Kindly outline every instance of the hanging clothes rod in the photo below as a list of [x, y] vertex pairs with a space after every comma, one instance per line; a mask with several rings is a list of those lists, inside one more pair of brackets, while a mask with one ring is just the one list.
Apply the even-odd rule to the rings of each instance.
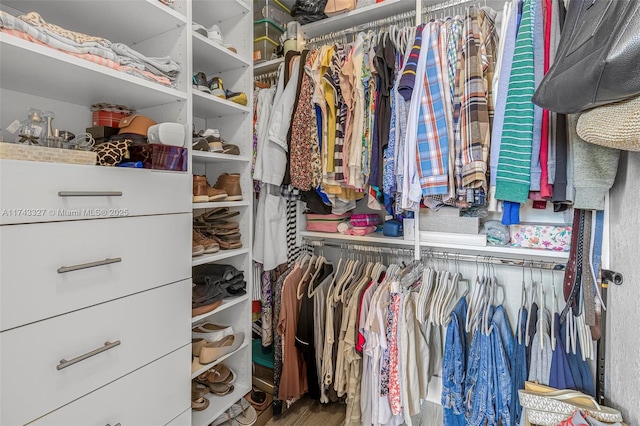
[[306, 42], [307, 45], [318, 43], [367, 30], [400, 23], [405, 23], [412, 26], [415, 24], [413, 18], [415, 18], [415, 10], [398, 14], [383, 18], [339, 31], [326, 34], [308, 39]]
[[[430, 249], [420, 249], [421, 258], [426, 258], [439, 259], [451, 261], [461, 261], [479, 264], [488, 264], [519, 267], [528, 268], [561, 271], [565, 270], [566, 265], [562, 263], [529, 260], [491, 256], [475, 255], [437, 251]], [[349, 251], [357, 251], [372, 254], [387, 254], [404, 257], [414, 256], [414, 248], [394, 248], [369, 245], [347, 244], [343, 244], [328, 242], [321, 240], [311, 240], [304, 238], [306, 245], [310, 247], [334, 247]]]
[[[423, 7], [422, 15], [427, 15], [439, 11], [444, 10], [471, 3], [481, 3], [477, 0], [449, 0], [444, 2], [443, 2], [430, 6]], [[486, 0], [485, 0], [484, 4], [486, 7]]]

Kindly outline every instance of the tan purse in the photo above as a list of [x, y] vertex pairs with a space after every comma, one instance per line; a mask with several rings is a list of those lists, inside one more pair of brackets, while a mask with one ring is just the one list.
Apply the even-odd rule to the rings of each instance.
[[324, 11], [327, 16], [332, 16], [348, 12], [355, 9], [357, 4], [357, 0], [328, 0]]

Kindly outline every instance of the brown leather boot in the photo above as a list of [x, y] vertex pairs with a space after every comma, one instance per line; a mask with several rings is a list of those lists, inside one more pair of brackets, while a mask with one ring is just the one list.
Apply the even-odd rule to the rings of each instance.
[[207, 191], [208, 185], [206, 178], [206, 176], [200, 175], [193, 175], [193, 203], [205, 202], [209, 202], [209, 196]]
[[224, 190], [227, 195], [226, 201], [242, 201], [242, 192], [240, 182], [240, 174], [235, 173], [231, 174], [225, 173], [219, 176], [214, 188]]

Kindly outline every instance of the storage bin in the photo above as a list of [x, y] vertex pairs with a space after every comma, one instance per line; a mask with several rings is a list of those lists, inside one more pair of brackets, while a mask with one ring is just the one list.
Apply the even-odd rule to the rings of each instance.
[[112, 111], [107, 111], [102, 110], [98, 111], [94, 111], [92, 114], [92, 126], [94, 127], [103, 126], [119, 128], [120, 120], [130, 115], [129, 113]]
[[286, 10], [274, 0], [254, 0], [254, 21], [258, 21], [264, 19], [271, 19], [284, 28], [289, 21], [293, 20], [289, 12]]
[[262, 37], [254, 40], [254, 45], [253, 62], [259, 62], [271, 60], [273, 55], [276, 51], [279, 46], [279, 43], [267, 37]]
[[569, 252], [571, 244], [571, 238], [572, 226], [542, 225], [528, 224], [510, 225], [511, 241], [511, 245], [517, 247]]
[[257, 39], [264, 37], [267, 37], [273, 40], [280, 40], [280, 36], [284, 33], [285, 29], [279, 25], [275, 22], [269, 19], [264, 19], [254, 22], [254, 38]]
[[129, 147], [130, 155], [129, 161], [143, 161], [143, 168], [175, 171], [186, 171], [188, 162], [188, 148], [171, 146], [159, 144], [146, 144], [144, 145], [137, 145]]

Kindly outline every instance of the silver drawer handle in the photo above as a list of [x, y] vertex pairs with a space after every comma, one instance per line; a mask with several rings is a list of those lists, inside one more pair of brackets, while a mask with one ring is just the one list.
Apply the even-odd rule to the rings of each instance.
[[[121, 426], [121, 423], [118, 423], [113, 426]], [[105, 425], [108, 426], [112, 426], [109, 424]]]
[[121, 196], [124, 194], [120, 191], [59, 191], [58, 194], [59, 197], [104, 197]]
[[92, 262], [70, 266], [63, 266], [57, 269], [57, 273], [65, 273], [85, 269], [101, 266], [117, 263], [121, 262], [123, 260], [119, 257], [115, 258], [109, 258], [99, 261]]
[[106, 351], [115, 347], [121, 344], [120, 340], [112, 342], [105, 342], [104, 346], [77, 357], [70, 360], [63, 359], [59, 361], [61, 363], [56, 366], [57, 370], [61, 370], [72, 365], [89, 358]]

